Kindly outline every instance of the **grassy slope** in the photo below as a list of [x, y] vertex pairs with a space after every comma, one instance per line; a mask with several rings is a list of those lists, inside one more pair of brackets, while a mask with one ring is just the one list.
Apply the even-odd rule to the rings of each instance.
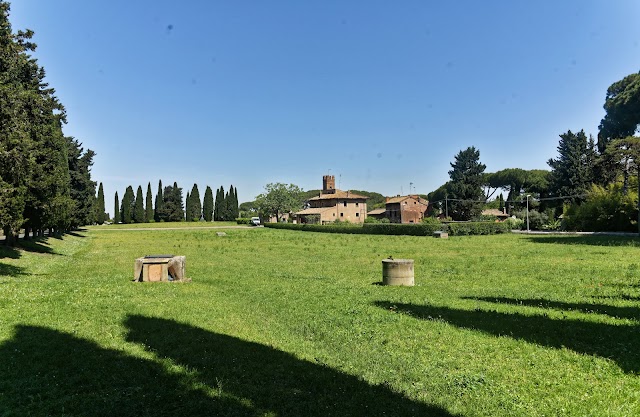
[[[593, 237], [505, 236], [461, 237], [444, 240], [420, 237], [317, 234], [261, 229], [227, 229], [227, 237], [218, 237], [214, 230], [92, 232], [30, 246], [29, 251], [0, 251], [0, 309], [0, 411], [11, 410], [7, 415], [209, 415], [391, 415], [566, 416], [631, 416], [640, 414], [640, 271], [637, 239]], [[152, 253], [171, 253], [187, 255], [187, 273], [194, 281], [188, 284], [131, 284], [134, 257]], [[381, 287], [381, 259], [389, 256], [416, 259], [416, 288]]]

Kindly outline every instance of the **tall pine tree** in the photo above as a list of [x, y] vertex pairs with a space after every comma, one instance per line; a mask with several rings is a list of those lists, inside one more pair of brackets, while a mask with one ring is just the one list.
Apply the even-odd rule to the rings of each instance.
[[185, 203], [185, 221], [191, 221], [191, 217], [190, 219], [191, 213], [191, 200], [190, 193], [187, 191]]
[[549, 159], [548, 164], [552, 169], [550, 176], [549, 187], [550, 191], [553, 196], [564, 196], [567, 200], [576, 201], [584, 201], [584, 196], [594, 178], [594, 162], [595, 144], [593, 139], [589, 140], [583, 130], [576, 134], [570, 131], [561, 134], [559, 144], [557, 149], [559, 154], [557, 159]]
[[207, 185], [205, 192], [203, 206], [203, 216], [205, 221], [210, 222], [213, 220], [214, 201], [213, 198], [212, 189]]
[[223, 221], [224, 201], [225, 195], [223, 186], [222, 186], [218, 189], [217, 190], [216, 195], [216, 199], [214, 205], [214, 220], [217, 221]]
[[451, 163], [452, 170], [449, 171], [450, 179], [449, 194], [448, 198], [452, 199], [449, 208], [449, 213], [454, 220], [470, 220], [480, 214], [482, 209], [482, 205], [485, 199], [482, 188], [483, 180], [483, 175], [486, 165], [479, 163], [480, 152], [473, 147], [470, 147], [465, 150], [458, 153], [455, 157], [455, 162]]
[[138, 186], [134, 205], [133, 220], [136, 223], [143, 223], [145, 214], [144, 207], [143, 192], [141, 186]]
[[96, 215], [95, 219], [98, 224], [102, 224], [108, 219], [106, 214], [103, 185], [101, 182], [99, 185], [97, 198], [96, 201]]
[[162, 210], [163, 200], [163, 193], [162, 182], [163, 181], [159, 180], [158, 189], [155, 202], [154, 218], [157, 223], [161, 220], [159, 214]]
[[199, 191], [197, 185], [198, 184], [194, 184], [190, 194], [191, 201], [190, 206], [190, 216], [189, 221], [199, 221], [202, 216], [202, 208]]
[[146, 194], [145, 209], [145, 217], [144, 221], [147, 222], [152, 222], [154, 219], [154, 211], [152, 203], [153, 202], [153, 198], [150, 183], [149, 181]]
[[133, 205], [135, 202], [135, 198], [132, 186], [128, 186], [122, 199], [121, 212], [122, 223], [127, 224], [132, 223], [133, 219]]
[[115, 192], [114, 205], [114, 213], [113, 222], [114, 224], [118, 224], [121, 220], [119, 199], [117, 191]]

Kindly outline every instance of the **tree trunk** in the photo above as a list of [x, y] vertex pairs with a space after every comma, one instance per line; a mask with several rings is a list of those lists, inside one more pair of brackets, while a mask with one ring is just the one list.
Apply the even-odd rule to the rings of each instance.
[[3, 231], [5, 238], [4, 242], [5, 246], [14, 246], [15, 244], [15, 236], [13, 230], [12, 231], [10, 227], [5, 227], [4, 226]]

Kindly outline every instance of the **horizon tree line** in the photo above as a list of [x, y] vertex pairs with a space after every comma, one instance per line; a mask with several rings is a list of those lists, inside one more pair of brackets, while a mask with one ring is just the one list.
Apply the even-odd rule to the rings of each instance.
[[207, 186], [204, 195], [204, 200], [201, 199], [197, 183], [186, 193], [186, 197], [183, 201], [183, 189], [175, 182], [170, 186], [163, 187], [162, 180], [159, 180], [157, 193], [154, 200], [151, 190], [151, 183], [147, 185], [146, 197], [143, 198], [142, 186], [138, 186], [135, 195], [132, 186], [127, 187], [121, 201], [116, 191], [114, 198], [114, 223], [178, 222], [187, 221], [234, 221], [239, 215], [237, 191], [232, 184], [226, 194], [222, 186], [217, 190], [215, 201], [211, 187]]

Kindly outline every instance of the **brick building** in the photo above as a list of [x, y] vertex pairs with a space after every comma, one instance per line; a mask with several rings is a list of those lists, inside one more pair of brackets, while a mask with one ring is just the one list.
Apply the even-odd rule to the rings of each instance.
[[367, 210], [366, 201], [368, 197], [356, 194], [349, 191], [343, 191], [335, 188], [335, 177], [331, 175], [325, 175], [323, 178], [323, 187], [319, 196], [308, 199], [308, 208], [293, 214], [298, 223], [313, 223], [324, 224], [336, 221], [348, 221], [352, 223], [363, 223], [367, 215]]
[[391, 223], [420, 223], [424, 218], [428, 208], [428, 201], [416, 195], [408, 195], [406, 196], [387, 197], [385, 207], [384, 217], [388, 218]]

